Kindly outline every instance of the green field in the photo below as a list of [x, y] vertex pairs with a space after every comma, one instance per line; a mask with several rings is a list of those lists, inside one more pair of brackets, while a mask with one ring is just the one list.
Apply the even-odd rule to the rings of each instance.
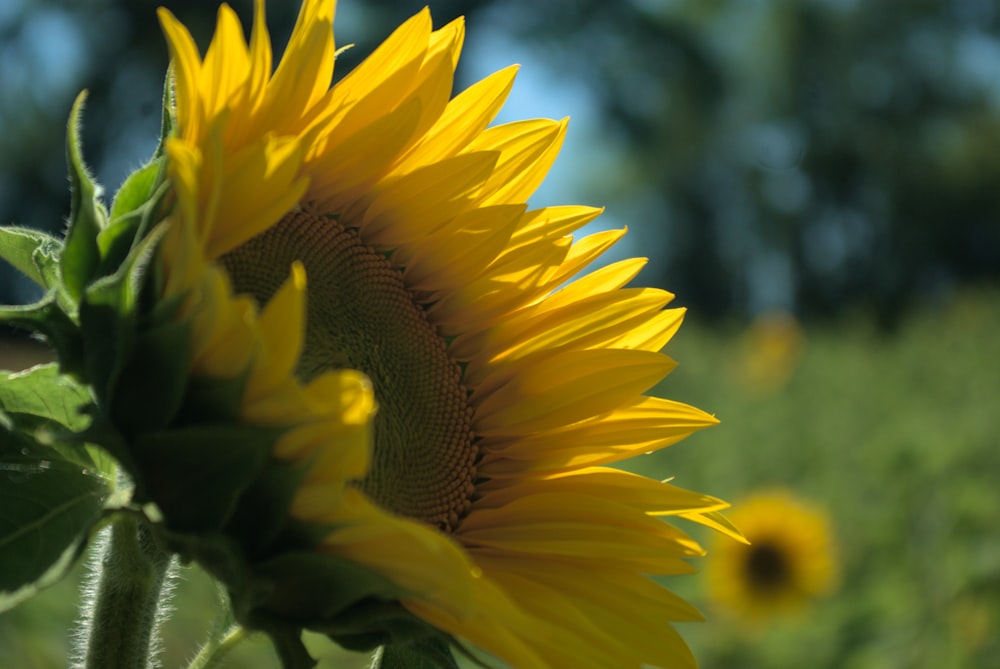
[[[805, 330], [801, 355], [785, 386], [765, 389], [748, 382], [743, 373], [748, 352], [741, 328], [710, 329], [689, 321], [667, 349], [681, 364], [662, 386], [661, 394], [692, 403], [719, 416], [722, 424], [662, 452], [628, 463], [629, 467], [657, 477], [676, 476], [676, 484], [736, 501], [758, 489], [782, 485], [827, 510], [835, 526], [841, 573], [841, 588], [797, 618], [748, 626], [711, 607], [698, 576], [677, 578], [669, 584], [702, 607], [711, 622], [682, 627], [704, 667], [882, 669], [1000, 666], [1000, 472], [997, 431], [1000, 392], [1000, 293], [983, 291], [927, 306], [890, 333], [878, 332], [865, 316]], [[0, 619], [0, 667], [64, 667], [77, 587], [67, 581]], [[168, 628], [164, 667], [176, 667], [193, 654], [200, 630], [210, 625], [215, 594], [205, 576], [186, 570], [174, 604], [178, 611]], [[276, 663], [265, 643], [250, 643], [232, 658], [231, 667], [273, 667]], [[359, 658], [329, 657], [323, 667], [359, 666]], [[698, 539], [708, 536], [694, 527]]]
[[891, 333], [880, 333], [862, 317], [834, 326], [807, 330], [799, 366], [783, 390], [757, 393], [736, 375], [745, 352], [738, 332], [716, 332], [694, 326], [683, 328], [668, 350], [682, 364], [662, 387], [664, 394], [683, 399], [718, 415], [723, 423], [666, 451], [646, 457], [640, 466], [644, 472], [676, 476], [678, 484], [735, 501], [757, 489], [782, 485], [827, 510], [835, 527], [842, 572], [840, 589], [800, 618], [749, 628], [715, 611], [705, 601], [703, 584], [679, 579], [677, 587], [699, 604], [712, 622], [685, 627], [703, 667], [882, 669], [967, 667], [971, 669], [1000, 666], [1000, 443], [1000, 297], [995, 292], [969, 293], [948, 303], [930, 304]]

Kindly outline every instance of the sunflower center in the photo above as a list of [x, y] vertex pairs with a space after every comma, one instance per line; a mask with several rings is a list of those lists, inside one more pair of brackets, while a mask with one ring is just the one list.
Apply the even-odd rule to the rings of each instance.
[[750, 584], [758, 591], [771, 591], [779, 589], [788, 582], [790, 567], [784, 552], [774, 545], [763, 543], [751, 546], [745, 564], [746, 573]]
[[469, 508], [475, 474], [475, 452], [471, 427], [472, 415], [458, 365], [449, 357], [444, 342], [405, 283], [401, 272], [384, 256], [365, 244], [356, 231], [330, 218], [307, 212], [293, 212], [273, 227], [223, 257], [222, 263], [230, 274], [236, 291], [252, 294], [264, 304], [287, 277], [291, 263], [297, 259], [304, 263], [309, 281], [306, 342], [297, 373], [304, 381], [330, 369], [349, 368], [361, 370], [371, 378], [379, 408], [374, 423], [375, 446], [369, 474], [357, 485], [379, 505], [394, 512], [450, 531]]

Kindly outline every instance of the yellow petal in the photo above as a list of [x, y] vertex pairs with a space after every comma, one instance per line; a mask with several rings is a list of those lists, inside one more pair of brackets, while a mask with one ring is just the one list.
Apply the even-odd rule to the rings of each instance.
[[546, 120], [535, 120], [510, 123], [486, 130], [469, 145], [468, 151], [499, 151], [501, 155], [496, 168], [484, 190], [482, 205], [525, 202], [541, 182], [555, 158], [565, 135], [566, 123]]
[[[225, 217], [218, 220], [206, 245], [206, 255], [213, 260], [272, 226], [301, 199], [308, 185], [308, 180], [300, 175], [304, 149], [295, 138], [277, 138], [269, 137], [260, 144], [251, 146], [227, 157], [226, 178], [218, 190], [219, 209]], [[248, 197], [246, 193], [254, 193], [255, 197]]]
[[385, 575], [418, 598], [431, 603], [459, 617], [465, 616], [472, 606], [473, 583], [479, 573], [466, 554], [452, 539], [429, 527], [391, 515], [370, 502], [357, 489], [347, 489], [341, 503], [330, 509], [324, 521], [338, 526], [323, 541], [320, 549], [355, 561]]
[[524, 477], [533, 472], [552, 472], [614, 462], [669, 446], [698, 430], [719, 423], [714, 417], [700, 410], [682, 403], [656, 397], [639, 397], [619, 408], [589, 420], [545, 432], [514, 437], [502, 435], [484, 437], [479, 445], [483, 455], [482, 471], [494, 478]]
[[505, 247], [524, 209], [524, 205], [503, 205], [477, 209], [461, 214], [430, 238], [424, 239], [422, 244], [413, 245], [410, 257], [394, 256], [394, 260], [405, 265], [404, 277], [413, 291], [431, 291], [448, 288], [473, 280]]
[[174, 94], [176, 102], [177, 124], [185, 133], [186, 138], [198, 137], [203, 128], [204, 121], [201, 109], [203, 105], [198, 89], [200, 66], [200, 55], [194, 41], [186, 27], [178, 21], [170, 11], [162, 7], [157, 9], [157, 14], [168, 43], [174, 74]]
[[367, 239], [391, 248], [420, 240], [466, 209], [493, 168], [497, 157], [494, 153], [483, 152], [448, 159], [414, 171], [382, 187], [373, 203], [367, 208], [360, 229]]
[[496, 115], [510, 91], [517, 70], [517, 66], [511, 66], [492, 75], [471, 86], [451, 100], [436, 123], [401, 161], [394, 167], [394, 173], [403, 174], [417, 168], [455, 155], [469, 144], [471, 140], [479, 134]]
[[488, 378], [474, 392], [474, 402], [478, 394], [488, 393], [477, 404], [474, 427], [484, 437], [493, 435], [530, 434], [534, 431], [571, 424], [622, 406], [654, 385], [674, 367], [673, 362], [665, 356], [646, 351], [598, 349], [557, 353], [521, 367], [504, 378]]
[[206, 104], [205, 113], [209, 117], [217, 115], [227, 109], [239, 109], [244, 106], [248, 92], [245, 88], [250, 66], [248, 49], [244, 39], [240, 22], [233, 10], [228, 5], [221, 5], [218, 11], [217, 28], [202, 65], [201, 87], [203, 92], [202, 99]]
[[653, 479], [611, 468], [590, 467], [578, 469], [568, 473], [512, 482], [490, 481], [478, 486], [484, 495], [477, 503], [477, 508], [496, 508], [519, 498], [547, 492], [571, 495], [587, 495], [594, 498], [614, 500], [618, 503], [633, 507], [643, 513], [654, 515], [673, 515], [693, 513], [708, 513], [722, 510], [730, 506], [721, 500], [707, 495], [690, 491]]

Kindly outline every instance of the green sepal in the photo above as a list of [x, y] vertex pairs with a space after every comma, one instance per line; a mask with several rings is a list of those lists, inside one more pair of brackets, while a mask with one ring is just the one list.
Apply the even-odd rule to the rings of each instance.
[[166, 427], [176, 415], [184, 398], [191, 355], [190, 326], [188, 322], [169, 322], [157, 327], [143, 331], [134, 337], [130, 357], [124, 364], [116, 380], [110, 408], [112, 422], [125, 434], [134, 434], [141, 431], [155, 431]]
[[284, 669], [311, 669], [319, 663], [310, 655], [301, 638], [302, 632], [301, 628], [291, 625], [272, 626], [267, 630]]
[[125, 308], [122, 281], [118, 275], [102, 278], [90, 285], [79, 307], [80, 328], [85, 342], [84, 357], [86, 377], [92, 386], [99, 404], [104, 407], [110, 404], [115, 384], [122, 368], [133, 350], [135, 334], [134, 327], [135, 317], [133, 312]]
[[144, 210], [130, 212], [120, 217], [111, 220], [98, 236], [98, 245], [102, 258], [97, 272], [97, 276], [106, 276], [114, 273], [133, 248], [142, 223]]
[[78, 325], [58, 306], [56, 291], [52, 290], [36, 303], [28, 305], [0, 306], [0, 322], [26, 329], [42, 335], [57, 354], [61, 371], [85, 379], [86, 367], [83, 343]]
[[225, 585], [230, 597], [234, 617], [241, 625], [249, 629], [265, 632], [271, 637], [284, 669], [311, 669], [317, 662], [310, 656], [301, 639], [302, 627], [294, 622], [261, 613], [258, 607], [261, 602], [266, 602], [274, 586], [265, 580], [251, 577], [244, 550], [231, 536], [220, 532], [198, 533], [173, 531], [160, 524], [154, 529], [168, 548], [179, 554], [184, 561], [194, 561]]
[[[85, 342], [85, 370], [100, 405], [107, 406], [114, 394], [114, 387], [126, 362], [133, 354], [136, 344], [137, 306], [146, 270], [150, 264], [150, 259], [165, 230], [164, 226], [158, 226], [134, 248], [114, 274], [100, 278], [88, 286], [79, 305], [80, 328]], [[177, 374], [185, 374], [185, 370], [177, 370]]]
[[105, 415], [95, 408], [91, 412], [92, 421], [87, 428], [74, 436], [80, 441], [94, 446], [89, 447], [102, 453], [106, 459], [112, 460], [115, 467], [119, 467], [128, 472], [136, 472], [136, 465], [128, 443], [125, 439], [110, 422]]
[[173, 79], [174, 81], [174, 64], [170, 63], [167, 69], [164, 82], [162, 98], [161, 127], [159, 142], [154, 152], [154, 159], [162, 157], [165, 153], [165, 145], [167, 140], [173, 132], [174, 123], [173, 114], [175, 107]]
[[[157, 292], [152, 296], [144, 310], [144, 322], [154, 327], [158, 324], [165, 324], [169, 322], [176, 322], [182, 318], [181, 310], [190, 293], [184, 292], [180, 294], [164, 297]], [[149, 277], [150, 282], [142, 289], [148, 293], [151, 289], [149, 285], [157, 272], [158, 266], [153, 265], [150, 269]]]
[[226, 424], [186, 427], [138, 435], [133, 438], [130, 451], [135, 463], [136, 500], [142, 503], [152, 500], [162, 511], [167, 527], [174, 531], [206, 532], [221, 529], [235, 510], [241, 495], [260, 473], [281, 430], [259, 426]]
[[130, 175], [116, 195], [112, 205], [109, 224], [98, 234], [98, 245], [101, 256], [99, 275], [112, 274], [124, 262], [130, 252], [165, 215], [163, 205], [169, 190], [164, 181], [165, 163], [161, 160], [154, 160]]
[[405, 644], [393, 644], [381, 647], [371, 665], [370, 669], [458, 669], [458, 665], [453, 657], [449, 645], [440, 639], [431, 637]]
[[161, 160], [153, 160], [131, 173], [125, 180], [115, 195], [110, 210], [110, 221], [114, 222], [121, 217], [139, 210], [150, 201], [159, 183], [163, 164]]
[[309, 468], [301, 463], [284, 462], [271, 457], [261, 472], [260, 476], [244, 491], [236, 511], [226, 527], [226, 533], [236, 538], [251, 558], [265, 551], [287, 526], [290, 510], [294, 496], [308, 473]]
[[443, 633], [412, 614], [396, 601], [385, 601], [374, 598], [370, 598], [359, 602], [340, 614], [323, 623], [310, 625], [309, 629], [323, 633], [348, 650], [361, 651], [373, 650], [379, 646], [394, 644], [409, 644], [433, 637], [441, 637]]
[[19, 271], [44, 289], [49, 290], [60, 284], [59, 271], [59, 259], [63, 245], [62, 241], [39, 230], [4, 225], [0, 230], [0, 257], [7, 261]]
[[[398, 604], [398, 599], [408, 593], [384, 576], [348, 559], [307, 549], [280, 552], [269, 558], [244, 562], [246, 555], [229, 532], [224, 535], [180, 535], [180, 541], [186, 552], [227, 585], [234, 617], [244, 628], [266, 632], [278, 647], [283, 666], [297, 668], [315, 666], [301, 642], [301, 632], [307, 629], [326, 634], [349, 650], [370, 650], [389, 642], [421, 645], [433, 638], [446, 647], [450, 639], [414, 616]], [[211, 539], [217, 536], [225, 536], [225, 540]], [[213, 552], [205, 549], [212, 546], [217, 549]]]
[[101, 189], [90, 174], [83, 160], [79, 130], [81, 114], [86, 97], [86, 90], [79, 94], [74, 102], [67, 127], [67, 159], [71, 191], [71, 206], [68, 230], [60, 262], [62, 282], [70, 299], [75, 302], [82, 297], [85, 286], [95, 277], [100, 261], [100, 255], [97, 239], [98, 234], [107, 222], [107, 214], [99, 199]]
[[268, 595], [265, 601], [257, 602], [234, 602], [238, 618], [254, 619], [254, 609], [262, 609], [270, 616], [293, 621], [306, 628], [322, 631], [334, 620], [360, 603], [373, 600], [392, 601], [406, 594], [401, 588], [382, 575], [343, 557], [312, 551], [298, 551], [284, 553], [252, 566], [252, 576], [256, 581], [266, 583]]
[[233, 538], [218, 532], [205, 533], [177, 532], [171, 530], [160, 522], [152, 526], [156, 534], [169, 550], [177, 554], [183, 562], [196, 562], [225, 586], [230, 591], [246, 592], [250, 586], [249, 573], [244, 554], [242, 549]]
[[217, 422], [221, 420], [239, 421], [248, 370], [234, 378], [215, 378], [203, 376], [189, 376], [186, 395], [177, 417], [178, 424], [200, 424]]
[[100, 520], [104, 503], [112, 490], [109, 480], [81, 469], [80, 463], [62, 458], [61, 453], [12, 428], [13, 420], [0, 411], [0, 467], [4, 478], [0, 493], [0, 612], [9, 609], [62, 578], [81, 554], [89, 536]]

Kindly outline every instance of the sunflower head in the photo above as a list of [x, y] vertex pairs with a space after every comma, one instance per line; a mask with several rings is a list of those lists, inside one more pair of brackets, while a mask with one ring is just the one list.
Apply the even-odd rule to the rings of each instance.
[[737, 506], [730, 515], [750, 543], [746, 545], [729, 542], [716, 542], [706, 569], [706, 577], [710, 594], [718, 608], [749, 620], [758, 620], [799, 610], [820, 596], [830, 593], [836, 586], [837, 570], [829, 521], [822, 511], [798, 499], [787, 491], [769, 491], [756, 494]]
[[[681, 324], [683, 309], [663, 310], [673, 296], [662, 290], [626, 287], [644, 261], [624, 260], [570, 282], [624, 234], [613, 230], [575, 240], [572, 234], [601, 213], [594, 208], [566, 206], [529, 210], [526, 202], [555, 158], [565, 134], [566, 121], [535, 120], [490, 127], [512, 84], [514, 69], [500, 71], [453, 97], [454, 73], [465, 34], [461, 20], [435, 30], [426, 9], [403, 24], [355, 70], [330, 86], [335, 56], [332, 1], [306, 0], [281, 63], [274, 69], [261, 3], [248, 41], [230, 9], [221, 8], [217, 32], [203, 58], [184, 27], [165, 10], [159, 13], [175, 64], [174, 130], [165, 143], [166, 170], [175, 202], [157, 259], [159, 299], [179, 302], [175, 317], [190, 328], [189, 378], [241, 383], [235, 409], [241, 423], [279, 432], [260, 471], [278, 463], [296, 473], [283, 524], [274, 525], [273, 542], [250, 557], [250, 573], [270, 579], [271, 595], [245, 618], [292, 617], [355, 648], [437, 632], [473, 643], [518, 666], [629, 666], [685, 663], [691, 657], [669, 621], [695, 619], [698, 614], [648, 577], [689, 571], [686, 559], [702, 554], [699, 546], [665, 519], [675, 515], [734, 534], [720, 500], [605, 467], [608, 463], [669, 445], [716, 420], [695, 408], [646, 395], [675, 365], [659, 351]], [[350, 603], [335, 600], [352, 568], [366, 575]], [[244, 495], [223, 531], [237, 526]], [[247, 492], [274, 490], [253, 482]]]
[[693, 658], [671, 623], [699, 619], [699, 612], [659, 585], [656, 577], [686, 573], [704, 550], [672, 521], [682, 518], [739, 538], [716, 498], [607, 466], [670, 445], [718, 421], [694, 407], [648, 394], [676, 365], [661, 352], [685, 316], [665, 290], [630, 286], [645, 260], [628, 259], [590, 271], [586, 268], [625, 234], [622, 229], [575, 237], [601, 210], [582, 206], [527, 207], [564, 140], [567, 122], [546, 119], [491, 125], [513, 83], [514, 68], [503, 69], [453, 96], [454, 75], [465, 34], [461, 19], [436, 29], [426, 8], [400, 26], [359, 66], [332, 86], [334, 0], [305, 0], [287, 48], [275, 68], [260, 0], [249, 40], [231, 8], [220, 7], [216, 33], [203, 56], [185, 27], [165, 9], [159, 15], [173, 60], [165, 137], [154, 160], [110, 209], [84, 210], [88, 244], [69, 295], [84, 333], [82, 372], [95, 387], [95, 440], [108, 446], [135, 480], [134, 503], [172, 550], [198, 561], [227, 585], [238, 621], [272, 634], [288, 666], [307, 666], [298, 636], [303, 628], [324, 632], [351, 649], [384, 645], [432, 656], [448, 643], [469, 643], [519, 668], [692, 666]]

